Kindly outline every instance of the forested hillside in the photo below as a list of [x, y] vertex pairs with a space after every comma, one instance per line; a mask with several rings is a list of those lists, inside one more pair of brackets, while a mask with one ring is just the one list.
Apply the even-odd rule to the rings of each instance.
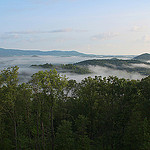
[[53, 69], [55, 68], [60, 71], [60, 70], [66, 72], [64, 71], [68, 72], [80, 74], [89, 74], [94, 72], [87, 67], [92, 66], [99, 66], [108, 68], [118, 70], [122, 70], [126, 71], [130, 73], [138, 73], [142, 75], [146, 75], [146, 76], [150, 75], [150, 63], [146, 62], [144, 62], [137, 60], [123, 60], [114, 58], [112, 59], [97, 59], [87, 60], [72, 64], [65, 64], [54, 65], [46, 63], [47, 64], [37, 65], [31, 65], [31, 67], [39, 68], [48, 68]]
[[149, 150], [150, 146], [150, 76], [147, 77], [141, 80], [133, 80], [119, 79], [115, 77], [102, 78], [97, 76], [94, 78], [89, 77], [84, 79], [79, 83], [74, 80], [67, 80], [66, 77], [60, 76], [55, 69], [48, 71], [40, 71], [32, 76], [32, 78], [29, 83], [18, 84], [18, 67], [11, 67], [3, 70], [0, 75], [0, 149], [5, 150], [83, 150]]
[[139, 60], [146, 61], [150, 60], [150, 54], [146, 53], [145, 53], [143, 54], [142, 54], [133, 58], [134, 59]]
[[32, 68], [44, 68], [49, 69], [47, 68], [52, 69], [57, 69], [57, 71], [62, 72], [67, 72], [79, 74], [90, 74], [91, 72], [88, 68], [88, 67], [81, 66], [72, 64], [62, 64], [54, 65], [46, 63], [47, 64], [39, 65], [31, 65]]
[[132, 72], [136, 73], [140, 73], [142, 75], [146, 75], [146, 76], [150, 75], [150, 63], [146, 62], [144, 62], [137, 60], [125, 60], [117, 59], [113, 58], [115, 59], [97, 59], [87, 60], [76, 63], [75, 64], [75, 65], [88, 66], [88, 65], [95, 66], [100, 66], [109, 68], [119, 70], [124, 70], [131, 73]]

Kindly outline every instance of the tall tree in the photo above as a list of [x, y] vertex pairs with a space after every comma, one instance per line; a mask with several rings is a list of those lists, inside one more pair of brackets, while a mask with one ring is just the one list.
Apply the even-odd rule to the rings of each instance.
[[14, 138], [15, 144], [15, 149], [17, 150], [18, 148], [18, 142], [17, 125], [17, 120], [16, 109], [15, 104], [17, 99], [16, 98], [17, 89], [18, 83], [18, 69], [19, 69], [16, 65], [15, 67], [11, 67], [3, 70], [2, 72], [1, 70], [0, 80], [1, 92], [1, 96], [0, 100], [1, 104], [1, 109], [10, 120], [9, 124], [12, 124], [13, 126]]
[[59, 150], [71, 150], [69, 149], [73, 150], [74, 148], [74, 136], [72, 130], [72, 126], [71, 122], [64, 120], [63, 120], [59, 126], [56, 133], [56, 143], [55, 141], [56, 145], [56, 149]]
[[55, 69], [53, 70], [47, 71], [47, 70], [43, 72], [44, 71], [39, 71], [39, 72], [34, 74], [32, 77], [31, 83], [33, 87], [33, 91], [35, 94], [36, 95], [40, 93], [42, 93], [44, 96], [44, 100], [45, 98], [48, 102], [49, 110], [49, 114], [51, 125], [51, 149], [54, 150], [54, 117], [54, 109], [53, 111], [56, 101], [61, 98], [62, 98], [62, 95], [64, 95], [64, 88], [65, 88], [67, 84], [67, 80], [66, 78], [59, 75]]

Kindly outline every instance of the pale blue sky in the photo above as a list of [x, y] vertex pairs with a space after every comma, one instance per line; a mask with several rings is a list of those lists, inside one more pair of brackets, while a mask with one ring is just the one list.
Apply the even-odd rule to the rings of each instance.
[[139, 54], [147, 52], [150, 53], [150, 0], [0, 0], [0, 47], [7, 48], [27, 49], [50, 50], [76, 50], [80, 52], [98, 54], [122, 55], [129, 54]]

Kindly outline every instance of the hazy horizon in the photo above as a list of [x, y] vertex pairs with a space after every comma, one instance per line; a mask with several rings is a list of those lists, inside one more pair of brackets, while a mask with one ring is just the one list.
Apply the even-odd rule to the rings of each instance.
[[150, 5], [150, 1], [146, 0], [141, 1], [137, 0], [128, 0], [124, 1], [116, 0], [107, 0], [103, 1], [95, 0], [47, 0], [6, 0], [4, 1], [0, 1], [0, 16], [1, 20], [0, 37], [0, 47], [11, 49], [36, 50], [61, 50], [70, 51], [75, 50], [79, 52], [88, 54], [107, 55], [137, 55], [150, 52], [150, 17], [150, 11], [149, 7]]
[[[116, 54], [97, 54], [90, 52], [89, 53], [83, 52], [76, 50], [67, 50], [63, 49], [65, 50], [61, 49], [55, 49], [47, 50], [33, 49], [26, 49], [12, 48], [8, 48], [0, 47], [0, 48], [8, 50], [16, 50], [20, 51], [18, 50], [25, 51], [39, 51], [43, 52], [56, 51], [63, 51], [61, 52], [65, 51], [63, 52], [69, 51], [67, 52], [71, 51], [69, 52], [73, 51], [81, 53], [91, 55], [89, 54], [93, 55], [97, 55], [112, 56], [135, 56], [140, 55], [145, 53], [140, 53], [135, 55], [136, 54], [127, 54], [129, 55], [123, 54], [118, 55], [120, 54], [118, 54], [114, 55]], [[144, 52], [146, 53], [148, 52]], [[32, 54], [31, 55], [32, 57]]]

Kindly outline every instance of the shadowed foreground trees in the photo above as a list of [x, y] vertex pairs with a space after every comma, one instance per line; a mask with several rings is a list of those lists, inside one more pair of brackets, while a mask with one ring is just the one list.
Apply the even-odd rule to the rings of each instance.
[[39, 150], [85, 150], [149, 150], [150, 144], [150, 76], [143, 79], [141, 81], [135, 80], [118, 79], [117, 77], [111, 77], [105, 78], [97, 77], [93, 78], [89, 77], [84, 79], [79, 83], [74, 80], [68, 80], [64, 77], [59, 75], [56, 70], [45, 71], [41, 71], [33, 75], [31, 81], [28, 83], [18, 84], [18, 67], [11, 67], [13, 68], [8, 68], [2, 71], [0, 75], [0, 149], [8, 150], [12, 149]]

